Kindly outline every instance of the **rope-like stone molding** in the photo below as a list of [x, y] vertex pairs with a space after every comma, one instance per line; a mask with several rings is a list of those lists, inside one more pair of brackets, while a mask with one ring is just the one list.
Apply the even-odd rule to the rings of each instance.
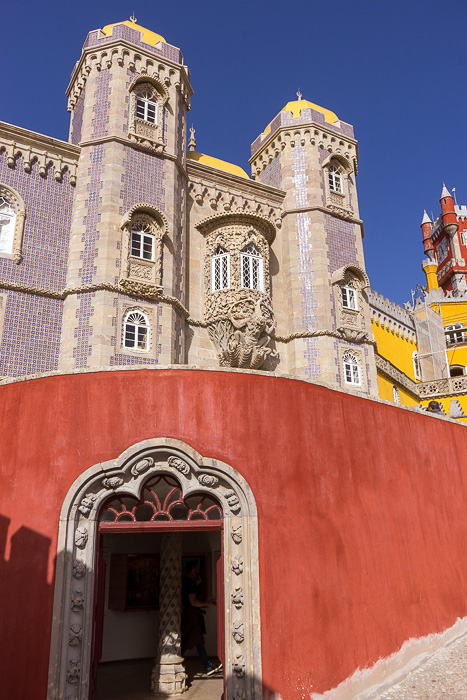
[[[273, 339], [279, 342], [288, 343], [294, 340], [326, 336], [343, 340], [353, 343], [370, 345], [376, 348], [376, 341], [368, 338], [366, 333], [361, 333], [352, 337], [347, 333], [345, 329], [335, 331], [323, 329], [322, 330], [299, 332], [286, 336], [273, 335]], [[350, 333], [355, 333], [355, 331], [349, 329]]]

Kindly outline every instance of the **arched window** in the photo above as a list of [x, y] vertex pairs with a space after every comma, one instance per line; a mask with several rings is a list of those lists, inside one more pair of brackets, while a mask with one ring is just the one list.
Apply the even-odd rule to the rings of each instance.
[[151, 232], [151, 226], [147, 223], [139, 223], [130, 229], [130, 255], [148, 260], [154, 260], [154, 236]]
[[446, 343], [448, 345], [453, 345], [458, 344], [467, 343], [467, 330], [465, 324], [458, 323], [454, 324], [451, 324], [445, 327]]
[[152, 124], [157, 124], [158, 110], [158, 105], [151, 90], [147, 89], [143, 89], [136, 93], [136, 117]]
[[342, 174], [338, 167], [332, 165], [328, 169], [328, 178], [330, 190], [334, 192], [341, 193], [342, 195], [343, 191]]
[[417, 351], [414, 351], [412, 357], [413, 360], [414, 376], [416, 380], [421, 381], [421, 372], [420, 359], [419, 359]]
[[356, 290], [351, 287], [347, 286], [342, 286], [341, 289], [342, 299], [342, 303], [343, 307], [349, 309], [354, 310], [358, 310], [357, 295]]
[[149, 325], [148, 320], [142, 312], [138, 311], [131, 311], [125, 316], [124, 327], [124, 347], [130, 349], [145, 352], [149, 351], [149, 336], [148, 338]]
[[212, 292], [229, 288], [230, 284], [229, 253], [224, 249], [220, 245], [212, 259]]
[[16, 214], [10, 203], [2, 196], [0, 194], [0, 253], [13, 254], [13, 249], [16, 219]]
[[360, 367], [357, 358], [354, 354], [350, 352], [346, 352], [344, 355], [343, 360], [345, 383], [355, 385], [360, 385], [361, 383]]
[[241, 252], [241, 287], [251, 289], [264, 290], [263, 273], [263, 259], [254, 244], [250, 243]]

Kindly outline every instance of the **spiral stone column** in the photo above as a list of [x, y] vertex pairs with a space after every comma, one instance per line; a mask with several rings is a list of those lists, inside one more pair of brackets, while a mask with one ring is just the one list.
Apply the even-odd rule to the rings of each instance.
[[182, 533], [165, 533], [162, 538], [160, 561], [160, 583], [159, 638], [158, 651], [152, 673], [151, 690], [152, 694], [169, 696], [183, 693], [186, 689], [186, 675], [181, 654], [181, 583], [182, 551]]

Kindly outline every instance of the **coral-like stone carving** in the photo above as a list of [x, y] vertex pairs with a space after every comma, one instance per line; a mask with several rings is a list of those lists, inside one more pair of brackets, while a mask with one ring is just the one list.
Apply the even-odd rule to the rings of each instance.
[[238, 609], [241, 609], [244, 603], [243, 588], [241, 587], [236, 587], [232, 593], [231, 596], [234, 607]]
[[70, 625], [69, 640], [68, 644], [71, 646], [78, 646], [82, 641], [82, 629], [81, 625], [77, 624]]
[[238, 497], [234, 491], [230, 489], [225, 492], [224, 496], [230, 508], [231, 512], [235, 514], [239, 512], [241, 508], [240, 503]]
[[154, 465], [154, 460], [152, 457], [148, 457], [141, 460], [134, 464], [131, 468], [131, 474], [136, 477], [145, 472]]
[[243, 571], [243, 559], [241, 555], [236, 555], [232, 560], [231, 568], [233, 572], [237, 575], [240, 575]]
[[81, 526], [76, 528], [74, 540], [75, 544], [78, 548], [82, 549], [86, 546], [88, 539], [88, 533], [87, 528]]
[[243, 622], [240, 620], [236, 620], [233, 624], [232, 636], [237, 643], [243, 643], [244, 639], [244, 629]]
[[185, 461], [180, 458], [174, 456], [170, 456], [167, 460], [170, 466], [175, 467], [181, 474], [188, 475], [190, 472], [190, 467]]
[[77, 684], [79, 680], [81, 668], [80, 661], [70, 660], [68, 664], [67, 673], [66, 675], [68, 683], [73, 684]]
[[78, 612], [83, 608], [84, 602], [84, 595], [82, 591], [81, 590], [77, 590], [73, 592], [71, 600], [71, 607], [74, 612]]
[[74, 578], [79, 579], [83, 578], [86, 572], [86, 567], [84, 563], [77, 560], [76, 560], [73, 565], [73, 574]]
[[200, 484], [208, 487], [215, 488], [218, 486], [219, 481], [215, 476], [207, 474], [202, 474], [198, 476], [198, 480]]
[[221, 366], [226, 366], [255, 369], [260, 369], [267, 358], [276, 358], [278, 355], [277, 351], [269, 347], [275, 326], [272, 309], [265, 299], [259, 299], [255, 301], [247, 296], [238, 294], [240, 298], [230, 306], [226, 318], [215, 321], [208, 327], [210, 337], [216, 348]]
[[[242, 524], [235, 526], [232, 527], [231, 534], [232, 539], [235, 543], [236, 544], [240, 544], [242, 541]], [[238, 504], [238, 500], [237, 498], [237, 502]]]
[[118, 488], [122, 485], [123, 485], [124, 481], [121, 477], [113, 476], [115, 477], [111, 477], [103, 479], [102, 482], [104, 488], [114, 490]]

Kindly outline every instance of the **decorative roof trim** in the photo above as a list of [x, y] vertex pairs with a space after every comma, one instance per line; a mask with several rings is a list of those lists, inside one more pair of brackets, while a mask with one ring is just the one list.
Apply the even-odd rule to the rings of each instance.
[[273, 243], [276, 233], [276, 228], [269, 218], [258, 214], [239, 210], [227, 213], [215, 214], [205, 218], [196, 225], [196, 229], [205, 235], [217, 225], [240, 223], [248, 224], [249, 223], [260, 227], [265, 237], [269, 244]]

